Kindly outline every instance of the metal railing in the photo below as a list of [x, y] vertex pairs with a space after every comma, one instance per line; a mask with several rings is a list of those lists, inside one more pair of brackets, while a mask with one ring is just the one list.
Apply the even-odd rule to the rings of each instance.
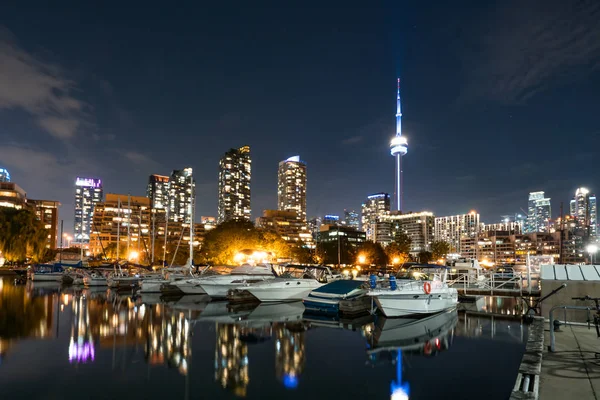
[[[481, 273], [463, 273], [452, 279], [448, 279], [447, 282], [449, 286], [457, 289], [462, 289], [465, 293], [471, 290], [481, 290], [485, 291], [489, 290], [492, 296], [496, 291], [498, 293], [509, 292], [513, 293], [518, 291], [520, 296], [523, 294], [524, 278], [522, 273], [518, 273], [510, 274], [513, 276], [498, 276], [498, 273], [492, 272], [485, 272]], [[527, 290], [531, 293], [532, 287], [529, 282]]]
[[[550, 340], [550, 344], [548, 348], [550, 352], [555, 352], [555, 332], [554, 327], [555, 319], [553, 314], [555, 310], [559, 309], [563, 309], [565, 313], [564, 317], [564, 321], [560, 321], [561, 324], [570, 325], [586, 325], [590, 326], [591, 318], [590, 311], [592, 310], [596, 311], [596, 307], [592, 306], [585, 306], [563, 305], [559, 305], [551, 308], [549, 312], [549, 320]], [[566, 310], [583, 310], [587, 311], [588, 315], [588, 323], [567, 322]]]

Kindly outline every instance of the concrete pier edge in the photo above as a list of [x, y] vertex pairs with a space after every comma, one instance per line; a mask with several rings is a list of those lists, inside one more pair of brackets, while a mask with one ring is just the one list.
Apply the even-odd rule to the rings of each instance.
[[545, 321], [543, 317], [534, 317], [533, 321], [530, 325], [528, 331], [528, 337], [525, 352], [523, 356], [513, 390], [510, 397], [511, 400], [530, 399], [538, 399], [539, 393], [539, 388], [542, 360], [542, 355], [544, 347], [544, 335]]

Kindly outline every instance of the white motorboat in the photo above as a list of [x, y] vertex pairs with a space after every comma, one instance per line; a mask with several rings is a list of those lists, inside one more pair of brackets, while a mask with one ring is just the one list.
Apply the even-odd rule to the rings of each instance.
[[164, 287], [165, 291], [169, 291], [174, 288], [185, 294], [207, 294], [214, 298], [226, 298], [228, 290], [238, 288], [248, 283], [257, 282], [269, 279], [274, 279], [275, 276], [270, 265], [266, 264], [261, 264], [254, 266], [246, 264], [232, 270], [230, 274], [224, 275], [216, 275], [205, 277], [186, 279], [174, 282]]
[[416, 266], [410, 268], [397, 278], [393, 276], [386, 280], [377, 280], [376, 276], [371, 277], [370, 283], [371, 289], [367, 292], [367, 296], [372, 296], [378, 307], [386, 317], [398, 317], [433, 314], [454, 308], [458, 302], [458, 295], [457, 290], [449, 287], [446, 282], [448, 272], [447, 268], [439, 267], [434, 268], [430, 267], [425, 268]]
[[313, 290], [323, 286], [323, 284], [314, 279], [310, 279], [276, 278], [260, 282], [250, 283], [242, 287], [249, 292], [255, 297], [262, 302], [275, 302], [300, 301], [305, 297]]

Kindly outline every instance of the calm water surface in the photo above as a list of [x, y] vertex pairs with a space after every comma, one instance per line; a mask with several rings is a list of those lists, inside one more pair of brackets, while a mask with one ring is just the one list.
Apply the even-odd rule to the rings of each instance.
[[484, 316], [480, 312], [491, 311], [502, 315], [519, 311], [508, 299], [486, 298], [465, 306], [467, 310], [439, 315], [419, 321], [365, 317], [352, 321], [331, 321], [303, 315], [303, 304], [261, 305], [252, 309], [229, 309], [226, 303], [208, 301], [204, 296], [185, 296], [178, 299], [118, 295], [107, 290], [71, 288], [51, 283], [40, 283], [15, 286], [11, 279], [0, 280], [0, 390], [2, 399], [234, 399], [482, 399], [505, 399], [509, 396], [523, 352], [527, 329], [520, 322]]

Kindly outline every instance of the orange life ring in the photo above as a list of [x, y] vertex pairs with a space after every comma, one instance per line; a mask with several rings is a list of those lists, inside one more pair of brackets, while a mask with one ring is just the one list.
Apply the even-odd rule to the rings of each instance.
[[423, 289], [426, 294], [430, 294], [431, 292], [431, 284], [429, 282], [425, 282], [423, 286]]
[[424, 353], [427, 355], [431, 354], [432, 350], [432, 346], [430, 341], [426, 341], [424, 345]]

